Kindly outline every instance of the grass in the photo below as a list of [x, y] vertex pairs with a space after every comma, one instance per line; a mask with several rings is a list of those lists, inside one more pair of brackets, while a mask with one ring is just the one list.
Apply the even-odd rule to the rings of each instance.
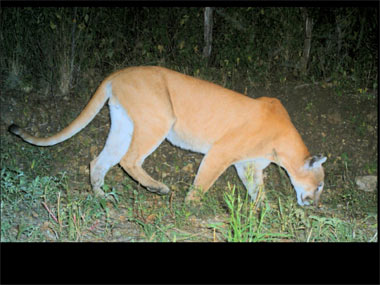
[[103, 217], [107, 217], [107, 206], [102, 200], [98, 201], [89, 196], [85, 198], [78, 197], [70, 194], [68, 190], [65, 172], [58, 176], [47, 176], [30, 179], [21, 171], [16, 169], [1, 168], [1, 187], [2, 191], [1, 208], [2, 223], [1, 226], [1, 241], [80, 241], [84, 232], [89, 230], [94, 221]]
[[[225, 198], [230, 212], [229, 219], [229, 227], [226, 236], [228, 241], [249, 242], [272, 241], [320, 242], [372, 242], [377, 240], [377, 234], [370, 233], [366, 231], [365, 220], [358, 220], [356, 219], [346, 220], [336, 217], [326, 217], [325, 213], [317, 213], [312, 209], [307, 209], [301, 208], [290, 201], [282, 201], [280, 197], [278, 199], [278, 207], [271, 206], [270, 202], [266, 201], [259, 211], [255, 214], [255, 205], [247, 199], [243, 199], [238, 195], [234, 195], [234, 190], [230, 193], [226, 193]], [[371, 226], [377, 229], [377, 222]]]
[[230, 186], [229, 184], [230, 191], [224, 194], [224, 198], [229, 210], [229, 226], [225, 232], [226, 240], [230, 242], [255, 242], [270, 241], [288, 236], [286, 234], [278, 233], [274, 233], [264, 230], [264, 220], [268, 211], [268, 203], [265, 203], [258, 211], [257, 201], [249, 202], [248, 193], [243, 200], [239, 194], [235, 195], [235, 186]]
[[[191, 241], [270, 242], [283, 241], [306, 242], [376, 242], [377, 222], [367, 222], [375, 217], [343, 219], [309, 207], [302, 208], [297, 205], [293, 196], [287, 196], [270, 188], [265, 190], [268, 195], [263, 195], [263, 202], [258, 206], [257, 201], [251, 202], [245, 190], [229, 184], [229, 190], [223, 194], [223, 200], [219, 201], [213, 193], [206, 194], [202, 206], [196, 209], [184, 204], [181, 197], [160, 196], [154, 195], [143, 189], [137, 189], [126, 183], [128, 189], [121, 194], [113, 187], [105, 186], [106, 194], [113, 199], [94, 199], [92, 195], [84, 196], [70, 190], [65, 172], [55, 176], [38, 176], [33, 179], [17, 168], [3, 167], [1, 171], [1, 187], [2, 191], [1, 204], [1, 241], [71, 241], [104, 240], [112, 239], [114, 230], [127, 222], [135, 225], [139, 234], [129, 240], [142, 241], [170, 242]], [[224, 213], [223, 219], [209, 223], [204, 228], [199, 220], [217, 216]], [[355, 198], [346, 196], [341, 199], [347, 198], [351, 203], [355, 203]], [[118, 220], [118, 216], [125, 216], [124, 220]], [[119, 235], [124, 236], [122, 231]]]
[[[201, 206], [193, 207], [182, 203], [189, 186], [185, 183], [179, 183], [170, 196], [157, 196], [140, 187], [123, 173], [124, 182], [117, 183], [109, 176], [104, 187], [108, 199], [95, 199], [92, 194], [75, 191], [69, 186], [69, 173], [62, 172], [55, 175], [47, 175], [51, 170], [51, 155], [48, 149], [30, 146], [22, 142], [18, 146], [7, 138], [1, 141], [1, 241], [107, 241], [111, 240], [171, 242], [194, 241], [263, 242], [377, 242], [377, 218], [376, 209], [369, 205], [367, 200], [362, 198], [362, 193], [355, 190], [354, 177], [351, 173], [352, 161], [347, 153], [341, 153], [342, 181], [330, 186], [334, 192], [331, 196], [328, 191], [323, 198], [326, 204], [340, 211], [319, 210], [312, 207], [300, 207], [296, 202], [294, 192], [284, 171], [280, 168], [271, 166], [267, 171], [268, 177], [264, 194], [259, 208], [257, 201], [251, 202], [246, 191], [241, 184], [233, 184], [234, 178], [228, 178], [231, 182], [227, 190], [211, 189], [203, 198]], [[177, 165], [182, 160], [177, 161], [167, 167], [166, 172], [182, 168]], [[181, 176], [180, 170], [174, 175]]]

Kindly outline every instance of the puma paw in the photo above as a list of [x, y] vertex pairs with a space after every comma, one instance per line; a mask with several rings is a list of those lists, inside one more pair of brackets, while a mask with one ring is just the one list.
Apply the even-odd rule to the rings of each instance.
[[170, 193], [170, 189], [164, 184], [160, 183], [161, 184], [157, 187], [147, 187], [147, 189], [151, 192], [156, 193], [160, 195], [165, 195], [169, 193]]
[[187, 204], [191, 202], [198, 204], [200, 204], [202, 194], [201, 196], [201, 192], [196, 189], [193, 189], [189, 191], [185, 199], [185, 203]]
[[171, 190], [165, 185], [163, 186], [165, 187], [160, 187], [162, 188], [158, 189], [157, 193], [161, 195], [168, 195], [166, 194], [170, 193]]
[[105, 195], [104, 191], [100, 188], [93, 188], [93, 190], [96, 198], [97, 197], [101, 197], [101, 198], [105, 197]]

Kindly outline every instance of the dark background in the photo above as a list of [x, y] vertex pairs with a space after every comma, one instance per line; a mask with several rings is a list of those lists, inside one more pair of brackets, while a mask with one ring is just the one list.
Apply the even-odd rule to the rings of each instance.
[[[230, 82], [237, 82], [241, 74], [254, 74], [254, 81], [260, 83], [296, 80], [310, 83], [323, 80], [334, 83], [336, 94], [348, 96], [347, 90], [357, 90], [366, 95], [377, 96], [378, 79], [378, 2], [361, 3], [359, 7], [274, 7], [215, 8], [213, 12], [213, 35], [211, 56], [205, 57], [203, 53], [204, 41], [204, 8], [117, 8], [24, 8], [6, 7], [0, 9], [0, 88], [7, 91], [22, 90], [26, 92], [38, 90], [33, 96], [61, 98], [75, 94], [79, 90], [90, 95], [90, 86], [111, 72], [122, 67], [138, 65], [159, 65], [183, 71], [191, 75], [205, 74], [229, 87]], [[114, 283], [115, 276], [119, 283], [167, 283], [171, 280], [176, 283], [239, 283], [239, 279], [246, 283], [374, 283], [378, 282], [378, 244], [328, 244], [307, 246], [303, 244], [259, 246], [255, 249], [237, 245], [196, 246], [148, 245], [137, 246], [131, 245], [63, 245], [53, 246], [2, 244], [2, 278], [4, 282], [37, 283], [42, 279], [49, 283]], [[305, 25], [307, 17], [312, 20], [310, 55], [305, 58]], [[244, 86], [234, 85], [235, 90], [244, 92]], [[220, 70], [214, 75], [211, 70]]]

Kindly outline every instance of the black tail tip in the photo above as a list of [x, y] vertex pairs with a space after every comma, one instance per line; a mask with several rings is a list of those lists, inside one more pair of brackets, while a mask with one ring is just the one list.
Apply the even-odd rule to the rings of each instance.
[[18, 135], [20, 130], [20, 127], [14, 124], [10, 125], [8, 129], [9, 131], [10, 132], [16, 135]]

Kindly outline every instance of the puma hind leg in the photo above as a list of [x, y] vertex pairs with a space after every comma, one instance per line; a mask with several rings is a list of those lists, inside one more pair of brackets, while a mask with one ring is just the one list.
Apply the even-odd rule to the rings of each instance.
[[102, 151], [97, 158], [90, 162], [90, 176], [92, 188], [96, 196], [104, 196], [104, 192], [101, 188], [104, 183], [104, 178], [109, 169], [120, 162], [121, 159], [128, 149], [131, 141], [134, 128], [134, 124], [123, 107], [114, 100], [111, 99], [109, 105], [110, 105], [111, 125], [109, 134], [104, 147]]

